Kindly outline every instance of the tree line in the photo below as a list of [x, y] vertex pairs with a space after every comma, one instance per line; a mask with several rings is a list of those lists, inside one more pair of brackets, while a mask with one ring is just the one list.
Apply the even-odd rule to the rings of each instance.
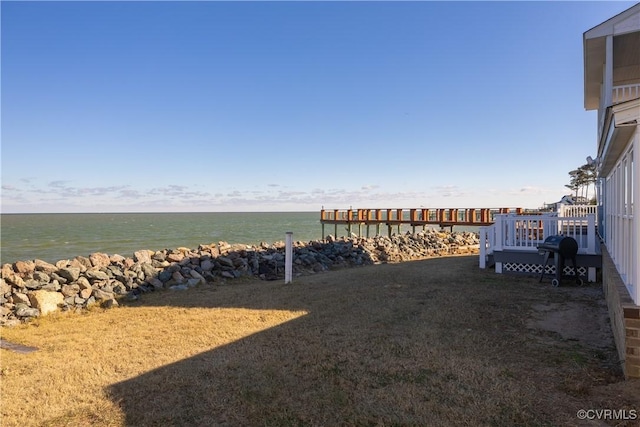
[[[576, 200], [581, 196], [584, 200], [588, 199], [589, 189], [592, 183], [595, 191], [595, 186], [597, 175], [595, 162], [589, 162], [569, 172], [570, 180], [569, 184], [564, 185], [571, 190]], [[589, 201], [589, 203], [596, 203], [595, 194]]]

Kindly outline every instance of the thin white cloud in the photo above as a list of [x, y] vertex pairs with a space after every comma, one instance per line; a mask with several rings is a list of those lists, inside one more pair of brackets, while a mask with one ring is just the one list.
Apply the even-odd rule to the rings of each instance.
[[119, 193], [119, 198], [125, 198], [138, 199], [143, 196], [140, 192], [136, 190], [126, 189], [122, 189]]
[[288, 191], [284, 192], [282, 191], [278, 193], [278, 197], [287, 199], [290, 198], [294, 198], [300, 196], [306, 195], [309, 193], [302, 191]]
[[268, 183], [263, 190], [252, 188], [230, 189], [226, 192], [211, 193], [204, 191], [194, 191], [190, 185], [173, 184], [148, 188], [130, 186], [76, 187], [70, 186], [68, 181], [51, 181], [46, 187], [22, 190], [11, 184], [4, 184], [3, 202], [12, 207], [22, 205], [32, 210], [31, 206], [59, 206], [59, 211], [192, 211], [215, 210], [292, 210], [337, 209], [352, 206], [356, 208], [368, 207], [372, 208], [453, 207], [486, 207], [504, 203], [505, 198], [511, 200], [510, 204], [517, 205], [519, 200], [528, 194], [542, 194], [545, 190], [534, 186], [515, 188], [508, 192], [485, 189], [481, 191], [450, 185], [436, 186], [424, 191], [381, 191], [378, 185], [367, 184], [349, 188], [318, 188], [302, 189]]
[[519, 193], [534, 194], [541, 194], [547, 191], [549, 191], [542, 188], [533, 186], [524, 186], [526, 187], [522, 187], [519, 191]]
[[443, 186], [439, 186], [433, 187], [436, 192], [439, 196], [448, 198], [451, 197], [464, 197], [468, 195], [468, 192], [461, 190], [458, 186], [454, 185], [445, 185]]
[[69, 181], [58, 180], [57, 181], [53, 181], [49, 183], [50, 188], [51, 187], [58, 188], [66, 188], [66, 183]]

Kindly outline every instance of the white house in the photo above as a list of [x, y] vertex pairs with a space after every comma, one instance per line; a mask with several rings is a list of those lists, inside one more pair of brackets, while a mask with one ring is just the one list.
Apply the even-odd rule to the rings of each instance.
[[602, 278], [617, 347], [626, 377], [640, 377], [640, 216], [633, 206], [640, 197], [640, 3], [590, 29], [583, 34], [584, 64], [584, 105], [586, 110], [597, 110], [597, 156], [596, 161], [599, 185], [599, 224], [598, 231], [603, 241], [602, 254]]

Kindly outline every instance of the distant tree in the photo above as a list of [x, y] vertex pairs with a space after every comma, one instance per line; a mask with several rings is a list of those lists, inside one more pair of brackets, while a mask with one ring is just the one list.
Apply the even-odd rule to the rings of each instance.
[[579, 196], [583, 199], [588, 199], [589, 189], [593, 183], [595, 187], [596, 177], [596, 166], [593, 162], [590, 164], [588, 163], [583, 165], [576, 169], [569, 172], [570, 179], [569, 184], [564, 186], [571, 190], [576, 200], [577, 200]]
[[591, 164], [588, 163], [580, 167], [579, 169], [581, 172], [581, 182], [585, 189], [584, 197], [588, 198], [589, 191], [589, 187], [593, 184], [595, 189], [596, 178], [597, 179], [596, 165], [592, 162]]
[[569, 172], [570, 178], [570, 180], [569, 184], [565, 185], [565, 187], [569, 188], [574, 196], [574, 198], [578, 198], [578, 192], [580, 188], [579, 180], [578, 176], [580, 172], [576, 169]]

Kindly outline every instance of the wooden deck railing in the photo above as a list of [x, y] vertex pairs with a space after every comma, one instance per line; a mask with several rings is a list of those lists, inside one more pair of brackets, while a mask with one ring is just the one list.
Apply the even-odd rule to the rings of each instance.
[[443, 225], [488, 225], [494, 222], [495, 215], [511, 213], [522, 214], [523, 208], [447, 208], [411, 208], [407, 209], [403, 208], [378, 208], [374, 209], [347, 209], [321, 210], [321, 222], [328, 224], [335, 223], [343, 224], [354, 223], [374, 224], [381, 223], [394, 225], [398, 223], [416, 225], [428, 224]]
[[399, 232], [402, 225], [408, 225], [414, 228], [419, 226], [436, 225], [442, 227], [465, 226], [484, 226], [492, 224], [496, 215], [505, 214], [521, 214], [525, 211], [521, 208], [370, 208], [362, 209], [321, 209], [320, 216], [323, 236], [325, 235], [324, 226], [328, 224], [335, 224], [335, 234], [337, 234], [337, 224], [347, 225], [347, 232], [350, 234], [354, 225], [358, 227], [359, 235], [363, 226], [367, 226], [367, 236], [369, 236], [369, 226], [376, 225], [376, 234], [380, 234], [380, 226], [385, 225], [389, 227], [389, 236], [393, 226], [397, 226]]

